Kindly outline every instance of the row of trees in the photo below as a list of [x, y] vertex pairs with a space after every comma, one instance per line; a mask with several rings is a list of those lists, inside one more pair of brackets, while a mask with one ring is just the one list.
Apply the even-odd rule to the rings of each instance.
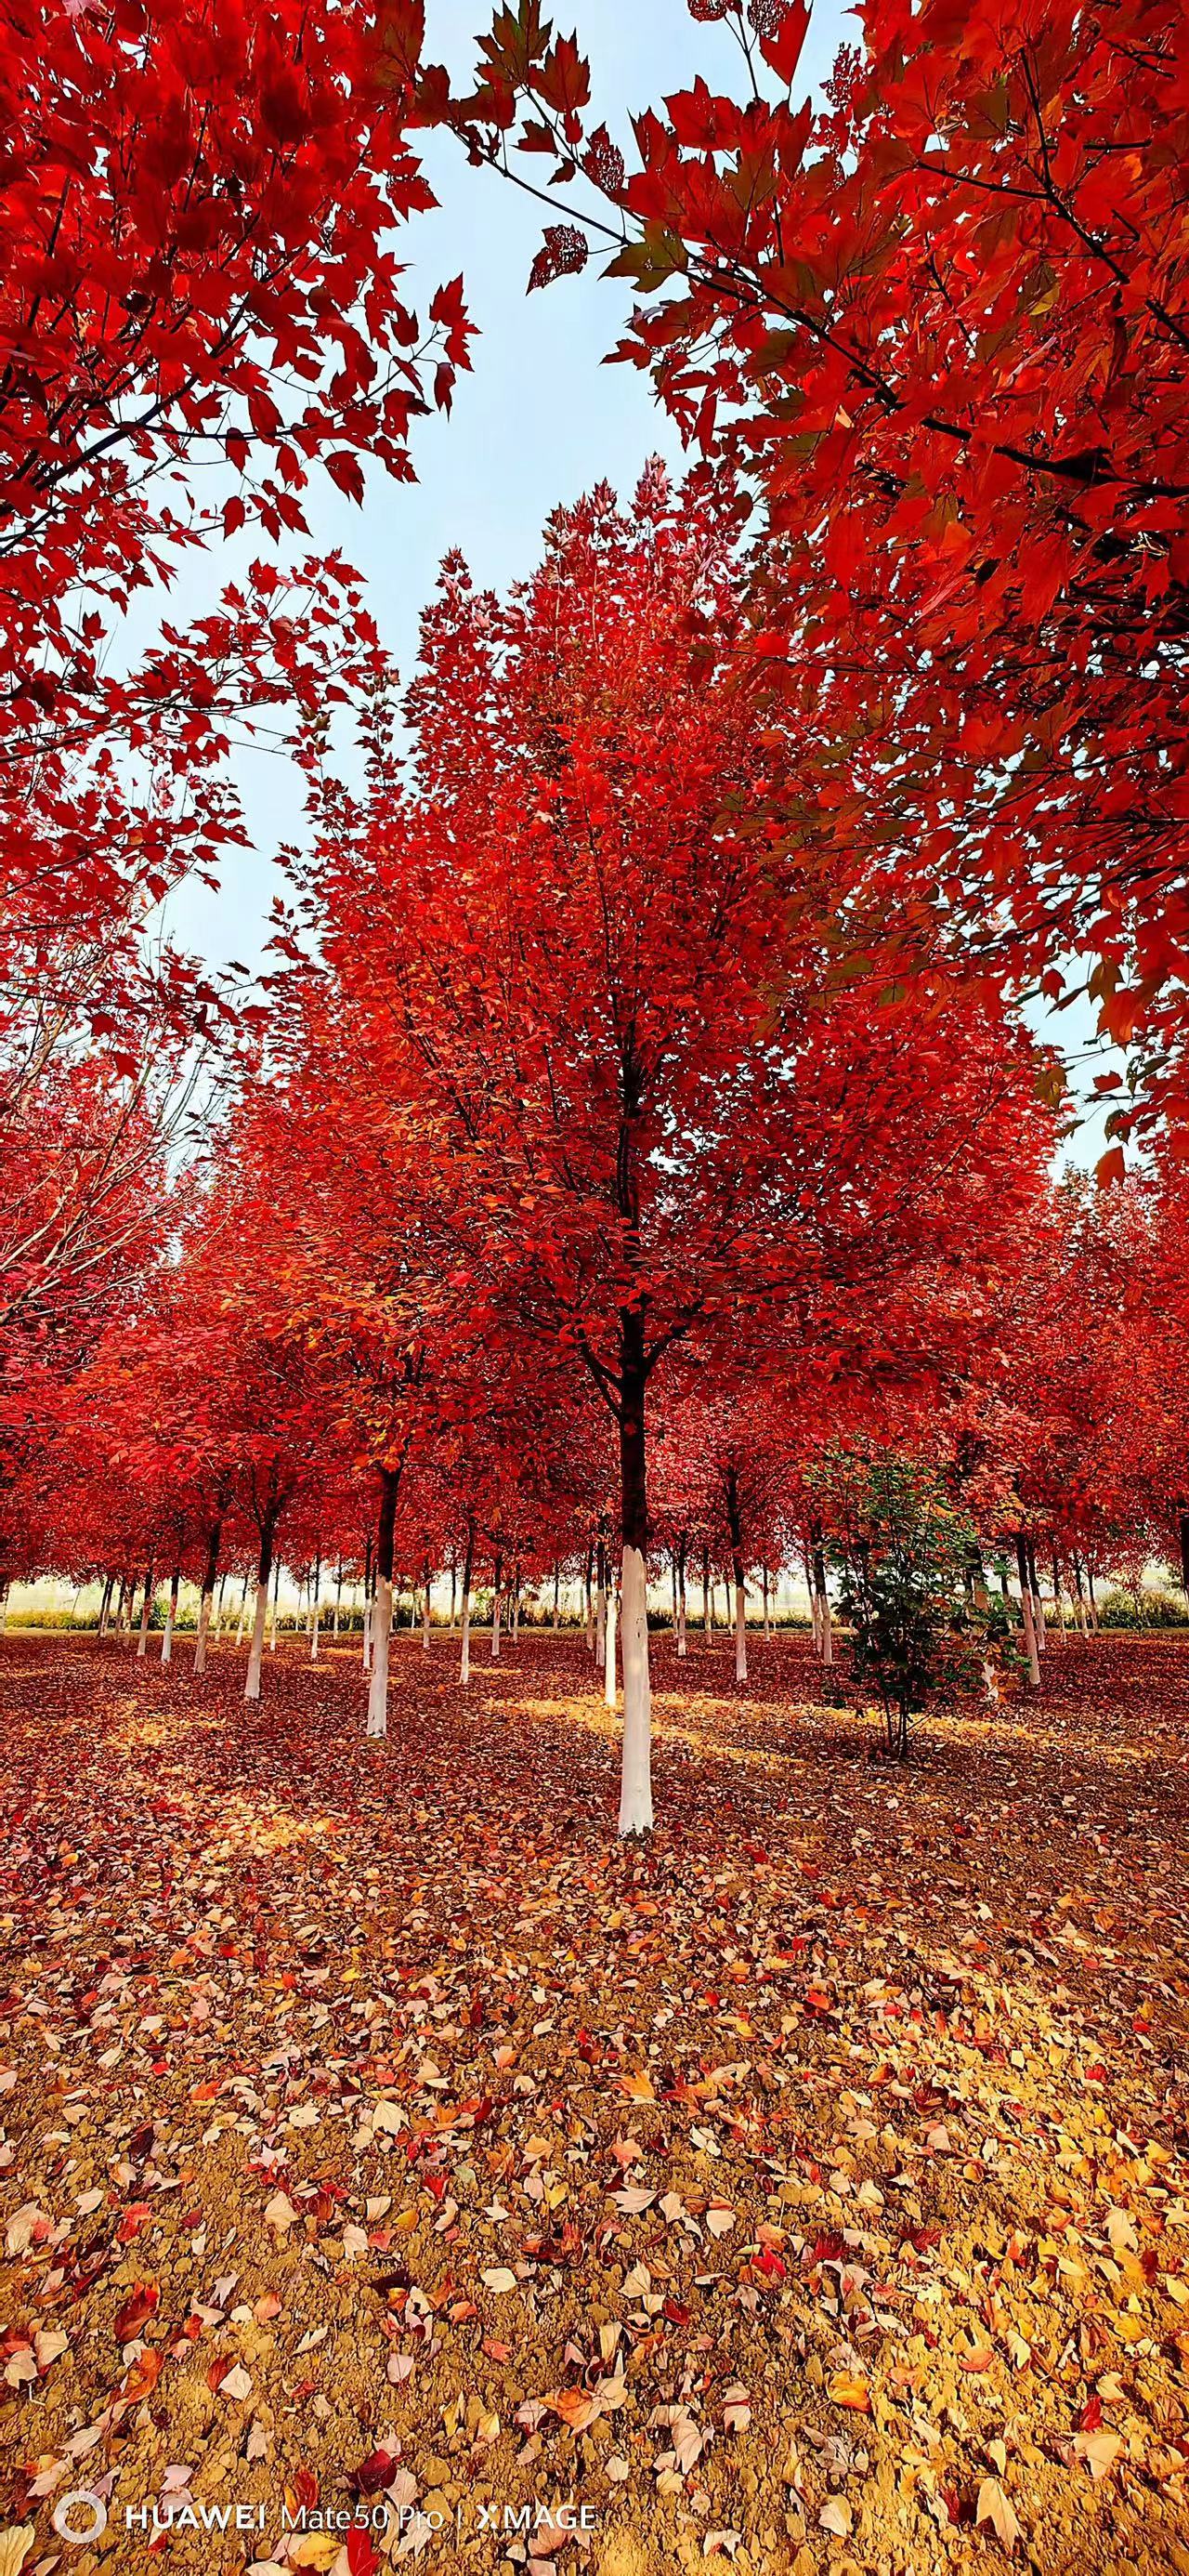
[[627, 512], [605, 490], [551, 522], [540, 571], [505, 602], [474, 592], [461, 561], [448, 562], [403, 707], [385, 678], [360, 704], [368, 764], [357, 789], [333, 776], [319, 720], [308, 731], [311, 842], [295, 855], [259, 1052], [220, 1128], [214, 1168], [154, 1192], [162, 1229], [156, 1265], [63, 1369], [49, 1357], [28, 1375], [26, 1465], [9, 1492], [10, 1571], [45, 1565], [201, 1580], [200, 1671], [219, 1566], [252, 1546], [256, 1592], [246, 1694], [259, 1695], [269, 1586], [280, 1548], [292, 1566], [344, 1561], [372, 1592], [368, 1728], [385, 1731], [394, 1580], [458, 1572], [465, 1681], [470, 1597], [480, 1570], [496, 1593], [594, 1567], [612, 1674], [618, 1619], [624, 1737], [621, 1830], [651, 1823], [648, 1584], [665, 1552], [678, 1588], [704, 1555], [734, 1580], [739, 1678], [746, 1678], [745, 1584], [798, 1556], [807, 1560], [822, 1653], [830, 1652], [825, 1554], [846, 1534], [831, 1465], [840, 1447], [915, 1455], [970, 1517], [969, 1589], [985, 1585], [972, 1534], [1017, 1553], [1032, 1671], [1038, 1544], [1065, 1560], [1075, 1601], [1093, 1568], [1167, 1547], [1180, 1502], [1182, 1289], [1173, 1194], [1053, 1187], [1054, 1064], [954, 942], [939, 938], [929, 972], [895, 984], [838, 938], [845, 905], [832, 862], [796, 829], [800, 774], [795, 730], [755, 726], [732, 681], [740, 580], [732, 524], [709, 492], [671, 489], [654, 467]]

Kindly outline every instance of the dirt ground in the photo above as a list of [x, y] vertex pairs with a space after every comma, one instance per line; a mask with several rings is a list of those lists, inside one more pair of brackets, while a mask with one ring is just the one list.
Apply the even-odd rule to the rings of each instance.
[[1189, 2576], [1189, 2129], [1185, 2092], [1189, 1639], [1052, 1641], [1040, 1698], [929, 1725], [907, 1770], [874, 1758], [874, 1726], [825, 1707], [805, 1642], [754, 1642], [752, 1683], [735, 1687], [728, 1640], [655, 1652], [657, 1832], [642, 1851], [614, 1845], [616, 1743], [580, 1640], [533, 1636], [458, 1694], [455, 1640], [398, 1641], [387, 1744], [366, 1744], [356, 1648], [309, 1665], [295, 1643], [268, 1659], [260, 1711], [242, 1706], [243, 1656], [221, 1648], [205, 1683], [109, 1644], [10, 1635], [0, 1650], [4, 1831], [0, 1896], [1, 2576], [302, 2565], [354, 2576], [397, 2563], [638, 2576], [732, 2561], [740, 2576], [892, 2576], [1012, 2564], [1051, 2576]]

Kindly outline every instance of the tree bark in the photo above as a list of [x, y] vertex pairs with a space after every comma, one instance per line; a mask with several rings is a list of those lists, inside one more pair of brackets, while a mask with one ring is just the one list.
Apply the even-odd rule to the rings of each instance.
[[145, 1575], [143, 1600], [137, 1648], [137, 1659], [145, 1659], [147, 1655], [147, 1643], [152, 1603], [152, 1592], [154, 1568], [151, 1559]]
[[258, 1702], [261, 1695], [261, 1677], [270, 1582], [272, 1573], [276, 1515], [270, 1511], [261, 1529], [253, 1625], [244, 1694], [245, 1702]]
[[203, 1573], [200, 1605], [193, 1670], [196, 1678], [201, 1676], [206, 1667], [208, 1632], [210, 1628], [222, 1530], [221, 1518], [215, 1518], [210, 1527]]
[[[638, 1311], [627, 1307], [621, 1314], [619, 1445], [623, 1548], [621, 1594], [623, 1690], [623, 1734], [619, 1833], [625, 1836], [649, 1832], [653, 1822], [651, 1775], [651, 1701], [647, 1612], [647, 1562], [648, 1538], [646, 1422], [645, 1411], [646, 1379], [644, 1324]], [[609, 1672], [613, 1672], [614, 1652], [609, 1653]]]
[[395, 1520], [401, 1470], [383, 1466], [380, 1471], [381, 1493], [375, 1552], [375, 1589], [371, 1631], [371, 1666], [366, 1734], [370, 1738], [384, 1738], [387, 1733], [387, 1705], [393, 1602], [393, 1576]]
[[1018, 1533], [1016, 1539], [1017, 1566], [1020, 1584], [1022, 1617], [1031, 1688], [1038, 1688], [1041, 1680], [1026, 1543], [1022, 1533]]
[[676, 1652], [678, 1659], [687, 1659], [687, 1644], [686, 1621], [687, 1615], [686, 1592], [686, 1569], [687, 1539], [684, 1531], [679, 1538], [677, 1557], [677, 1599], [678, 1607]]
[[821, 1527], [817, 1524], [812, 1532], [812, 1561], [814, 1586], [818, 1602], [818, 1629], [820, 1658], [824, 1669], [831, 1669], [833, 1664], [833, 1645], [831, 1616]]
[[712, 1642], [713, 1630], [713, 1602], [709, 1569], [709, 1549], [704, 1546], [702, 1554], [702, 1580], [704, 1637], [708, 1645]]
[[735, 1590], [735, 1676], [737, 1681], [746, 1681], [748, 1677], [746, 1627], [746, 1609], [742, 1525], [739, 1501], [737, 1472], [733, 1463], [728, 1467], [726, 1479], [726, 1503]]
[[470, 1681], [470, 1626], [471, 1596], [476, 1529], [474, 1512], [468, 1515], [466, 1530], [466, 1541], [462, 1582], [462, 1619], [460, 1673], [460, 1684], [464, 1686]]
[[498, 1661], [500, 1656], [500, 1635], [502, 1600], [503, 1570], [502, 1552], [497, 1552], [494, 1563], [494, 1578], [492, 1624], [492, 1643], [491, 1650], [492, 1660]]
[[173, 1573], [162, 1640], [161, 1661], [163, 1665], [172, 1662], [173, 1637], [176, 1623], [181, 1575], [181, 1566], [177, 1564]]
[[594, 1649], [596, 1668], [601, 1669], [605, 1666], [606, 1650], [608, 1568], [604, 1524], [600, 1521], [596, 1552], [596, 1595]]
[[422, 1627], [422, 1647], [425, 1652], [429, 1653], [431, 1640], [430, 1631], [430, 1590], [431, 1580], [429, 1558], [426, 1554], [423, 1565]]

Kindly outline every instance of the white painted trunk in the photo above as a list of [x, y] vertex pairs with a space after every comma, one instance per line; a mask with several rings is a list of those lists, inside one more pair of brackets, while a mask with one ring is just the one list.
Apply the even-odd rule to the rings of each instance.
[[686, 1605], [683, 1587], [679, 1595], [676, 1650], [677, 1658], [683, 1660], [687, 1658]]
[[258, 1701], [261, 1694], [261, 1676], [268, 1602], [268, 1578], [257, 1582], [254, 1616], [244, 1695], [246, 1703]]
[[619, 1835], [624, 1836], [651, 1831], [653, 1820], [651, 1781], [651, 1707], [647, 1613], [647, 1570], [641, 1551], [625, 1546], [622, 1562], [622, 1645], [624, 1700]]
[[390, 1578], [378, 1575], [372, 1618], [370, 1683], [366, 1734], [370, 1738], [386, 1737], [390, 1639], [392, 1622], [393, 1590]]
[[1043, 1600], [1039, 1592], [1034, 1592], [1032, 1596], [1033, 1603], [1034, 1627], [1039, 1652], [1044, 1653], [1047, 1643], [1047, 1628]]
[[607, 1590], [604, 1645], [604, 1694], [606, 1707], [616, 1709], [618, 1702], [617, 1677], [616, 1622], [617, 1601], [615, 1587], [613, 1582]]
[[1041, 1678], [1031, 1598], [1028, 1588], [1023, 1588], [1021, 1596], [1021, 1601], [1025, 1646], [1028, 1662], [1030, 1686], [1039, 1687]]
[[735, 1591], [735, 1676], [737, 1681], [746, 1681], [748, 1677], [747, 1660], [746, 1612], [745, 1588], [743, 1582], [737, 1579]]
[[493, 1601], [492, 1622], [492, 1645], [491, 1650], [492, 1660], [498, 1661], [500, 1656], [501, 1598], [497, 1591]]
[[813, 1651], [820, 1661], [821, 1655], [821, 1627], [820, 1600], [816, 1590], [811, 1588], [810, 1599]]
[[594, 1650], [596, 1669], [603, 1669], [606, 1655], [607, 1611], [607, 1596], [605, 1588], [600, 1585], [597, 1591], [595, 1605]]
[[469, 1584], [464, 1592], [462, 1614], [460, 1670], [460, 1685], [469, 1684], [470, 1672], [470, 1620], [471, 1598]]
[[196, 1638], [193, 1670], [196, 1678], [202, 1675], [206, 1666], [208, 1638], [211, 1624], [214, 1597], [212, 1592], [204, 1591], [201, 1598]]
[[313, 1609], [310, 1636], [310, 1662], [316, 1662], [319, 1658], [320, 1624], [320, 1605], [316, 1600]]
[[422, 1613], [422, 1646], [425, 1653], [430, 1650], [431, 1637], [430, 1614], [430, 1592], [427, 1584], [423, 1594]]
[[[102, 1602], [98, 1627], [98, 1636], [101, 1641], [106, 1637], [108, 1629], [111, 1593], [110, 1588], [105, 1591]], [[5, 1631], [7, 1614], [7, 1587], [0, 1596], [0, 1635]]]
[[518, 1589], [513, 1595], [511, 1619], [511, 1642], [514, 1647], [518, 1644], [520, 1611], [520, 1598]]
[[171, 1662], [175, 1621], [174, 1605], [171, 1598], [168, 1608], [162, 1639], [161, 1661], [163, 1665]]
[[828, 1594], [823, 1592], [820, 1598], [821, 1646], [821, 1660], [824, 1668], [831, 1668], [834, 1661], [831, 1613]]

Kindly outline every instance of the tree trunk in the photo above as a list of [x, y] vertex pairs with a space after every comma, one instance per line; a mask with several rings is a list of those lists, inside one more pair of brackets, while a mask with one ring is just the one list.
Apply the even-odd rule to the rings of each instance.
[[1045, 1616], [1033, 1539], [1028, 1536], [1026, 1543], [1029, 1580], [1032, 1598], [1034, 1632], [1039, 1653], [1044, 1654], [1047, 1641]]
[[241, 1596], [235, 1642], [237, 1649], [242, 1643], [246, 1626], [246, 1605], [249, 1586], [249, 1577], [245, 1574], [241, 1591]]
[[585, 1621], [585, 1640], [587, 1653], [594, 1657], [596, 1653], [592, 1584], [593, 1568], [593, 1542], [587, 1548], [584, 1577]]
[[452, 1559], [450, 1570], [450, 1599], [449, 1632], [452, 1636], [456, 1626], [457, 1602], [457, 1563]]
[[10, 1581], [6, 1579], [0, 1586], [0, 1636], [6, 1632], [10, 1588]]
[[1089, 1616], [1091, 1631], [1096, 1635], [1099, 1631], [1099, 1618], [1095, 1594], [1093, 1569], [1088, 1560], [1086, 1570], [1089, 1606]]
[[361, 1648], [362, 1669], [365, 1675], [369, 1675], [371, 1668], [373, 1584], [372, 1542], [370, 1531], [366, 1539], [365, 1554]]
[[819, 1651], [823, 1669], [831, 1669], [833, 1664], [833, 1648], [831, 1614], [826, 1573], [822, 1532], [819, 1524], [812, 1532], [812, 1555], [814, 1583], [819, 1603], [818, 1627], [820, 1640]]
[[605, 1603], [604, 1640], [604, 1702], [607, 1709], [614, 1710], [618, 1707], [617, 1622], [617, 1590], [614, 1574], [609, 1571]]
[[172, 1577], [162, 1641], [161, 1661], [163, 1665], [172, 1662], [173, 1637], [176, 1623], [181, 1575], [181, 1567], [177, 1564]]
[[703, 1620], [705, 1641], [708, 1645], [712, 1642], [713, 1630], [713, 1603], [709, 1570], [709, 1549], [704, 1546], [702, 1557]]
[[151, 1559], [145, 1575], [143, 1600], [137, 1648], [137, 1659], [144, 1660], [147, 1656], [147, 1643], [152, 1603], [152, 1593], [154, 1569]]
[[[102, 1594], [97, 1633], [99, 1640], [103, 1640], [107, 1634], [110, 1605], [115, 1585], [115, 1576], [109, 1573], [105, 1579]], [[8, 1588], [3, 1586], [3, 1597], [0, 1601], [0, 1634], [6, 1624]]]
[[494, 1571], [491, 1656], [493, 1661], [498, 1661], [500, 1656], [500, 1636], [502, 1601], [503, 1567], [502, 1552], [497, 1552], [494, 1562]]
[[510, 1614], [510, 1642], [514, 1648], [518, 1645], [520, 1608], [521, 1580], [521, 1569], [518, 1563], [514, 1569]]
[[596, 1553], [596, 1597], [594, 1651], [596, 1668], [601, 1669], [605, 1666], [607, 1611], [607, 1555], [602, 1522], [600, 1524]]
[[310, 1661], [317, 1661], [319, 1657], [321, 1604], [320, 1593], [321, 1555], [315, 1557], [311, 1589], [310, 1618]]
[[[623, 1547], [621, 1593], [623, 1692], [623, 1736], [619, 1832], [622, 1837], [650, 1831], [653, 1823], [651, 1776], [651, 1702], [647, 1613], [648, 1512], [647, 1507], [644, 1324], [636, 1309], [624, 1309], [621, 1319], [619, 1447]], [[614, 1654], [608, 1656], [609, 1674], [613, 1674]]]
[[1025, 1539], [1022, 1533], [1018, 1533], [1016, 1539], [1017, 1566], [1020, 1584], [1022, 1617], [1031, 1688], [1039, 1688], [1041, 1678], [1032, 1604], [1032, 1597]]
[[737, 1681], [746, 1681], [748, 1677], [746, 1629], [746, 1608], [743, 1551], [743, 1538], [736, 1469], [733, 1464], [728, 1468], [726, 1480], [726, 1503], [735, 1590], [735, 1676]]
[[340, 1635], [341, 1617], [341, 1604], [343, 1581], [343, 1562], [340, 1555], [337, 1567], [335, 1596], [332, 1632], [333, 1640], [336, 1644]]
[[1052, 1550], [1052, 1573], [1054, 1605], [1063, 1645], [1066, 1641], [1067, 1631], [1058, 1552], [1055, 1543]]
[[282, 1567], [278, 1558], [275, 1569], [268, 1640], [270, 1653], [276, 1652], [279, 1611], [279, 1591]]
[[766, 1642], [770, 1637], [769, 1584], [769, 1570], [765, 1560], [762, 1570], [763, 1635]]
[[470, 1626], [471, 1596], [475, 1539], [475, 1515], [468, 1514], [462, 1585], [462, 1618], [460, 1676], [460, 1684], [464, 1686], [470, 1681]]
[[387, 1733], [387, 1705], [393, 1600], [394, 1531], [401, 1470], [384, 1467], [380, 1469], [381, 1493], [375, 1552], [375, 1585], [370, 1644], [371, 1666], [366, 1734], [370, 1738], [384, 1738]]
[[270, 1512], [261, 1530], [253, 1625], [244, 1694], [245, 1702], [258, 1702], [261, 1695], [262, 1666], [275, 1532], [275, 1514]]
[[560, 1562], [555, 1560], [552, 1625], [553, 1633], [557, 1634], [560, 1622]]
[[426, 1555], [423, 1566], [422, 1617], [422, 1649], [429, 1653], [431, 1640], [430, 1625], [430, 1594], [431, 1578], [429, 1560]]
[[221, 1519], [216, 1519], [210, 1527], [203, 1576], [193, 1670], [196, 1678], [201, 1676], [206, 1667], [208, 1632], [210, 1627], [221, 1537]]
[[677, 1590], [678, 1610], [677, 1633], [677, 1658], [684, 1660], [687, 1656], [687, 1641], [686, 1624], [687, 1614], [686, 1591], [686, 1566], [687, 1540], [684, 1531], [679, 1540], [677, 1556]]
[[1178, 1540], [1179, 1546], [1182, 1588], [1189, 1599], [1189, 1510], [1179, 1504], [1178, 1509]]

